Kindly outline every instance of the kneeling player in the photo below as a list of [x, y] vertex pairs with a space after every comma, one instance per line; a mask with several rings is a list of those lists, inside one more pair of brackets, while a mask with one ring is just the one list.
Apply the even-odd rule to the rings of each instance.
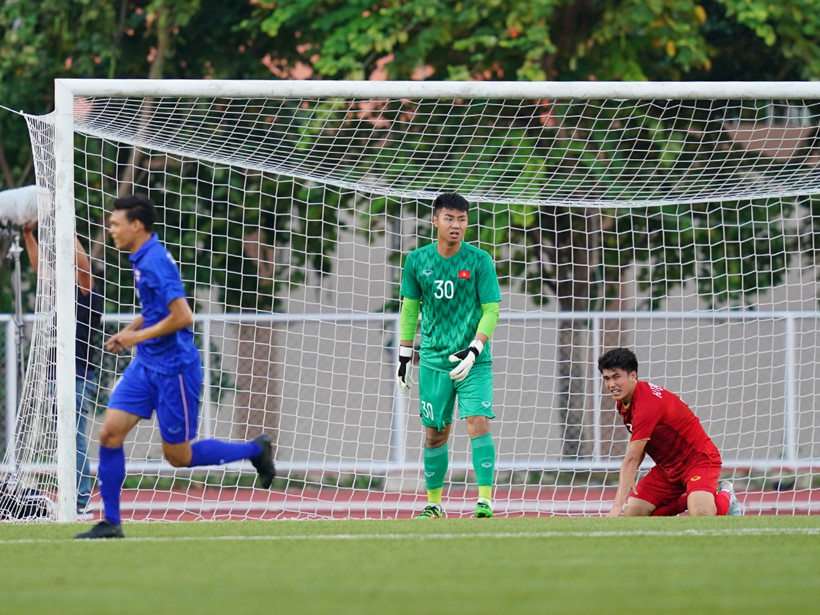
[[[706, 433], [697, 417], [680, 398], [660, 387], [638, 380], [638, 363], [636, 355], [628, 349], [618, 348], [608, 352], [599, 358], [598, 367], [607, 390], [617, 402], [617, 409], [631, 435], [630, 441], [621, 467], [616, 497], [607, 516], [673, 516], [688, 510], [689, 516], [742, 515], [742, 509], [728, 480], [718, 485], [721, 467], [721, 458], [717, 448]], [[636, 473], [646, 453], [656, 464], [636, 486]]]

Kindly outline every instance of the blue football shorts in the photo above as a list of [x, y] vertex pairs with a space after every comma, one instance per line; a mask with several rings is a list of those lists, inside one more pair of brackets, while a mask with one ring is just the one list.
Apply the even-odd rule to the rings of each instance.
[[203, 378], [202, 367], [198, 361], [184, 367], [179, 373], [170, 375], [157, 372], [148, 368], [138, 361], [134, 361], [125, 370], [112, 391], [108, 403], [108, 408], [124, 411], [149, 420], [156, 409], [161, 436], [164, 441], [170, 444], [177, 444], [195, 439], [197, 430], [199, 401]]

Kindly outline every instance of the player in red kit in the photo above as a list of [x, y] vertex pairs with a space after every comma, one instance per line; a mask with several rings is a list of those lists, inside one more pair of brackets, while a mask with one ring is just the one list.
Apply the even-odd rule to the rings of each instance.
[[[605, 387], [617, 402], [617, 409], [632, 436], [621, 466], [617, 493], [608, 516], [673, 516], [688, 510], [690, 516], [742, 515], [741, 507], [728, 480], [718, 485], [721, 468], [721, 458], [718, 450], [691, 409], [677, 396], [658, 386], [637, 379], [638, 363], [636, 355], [629, 349], [617, 348], [599, 357], [598, 365]], [[656, 465], [636, 484], [636, 473], [645, 455], [649, 455]]]

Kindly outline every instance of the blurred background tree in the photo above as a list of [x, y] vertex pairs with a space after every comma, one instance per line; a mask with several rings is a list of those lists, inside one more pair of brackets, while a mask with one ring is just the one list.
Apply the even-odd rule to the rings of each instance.
[[[251, 2], [221, 2], [217, 0], [153, 0], [149, 1], [107, 0], [43, 0], [36, 2], [10, 0], [0, 5], [0, 105], [31, 114], [45, 114], [53, 109], [53, 80], [58, 78], [267, 78], [271, 74], [262, 61], [272, 43], [264, 33], [252, 36], [238, 25], [254, 11]], [[35, 181], [28, 133], [24, 119], [0, 108], [0, 190], [31, 184]], [[13, 308], [9, 262], [3, 257], [0, 262], [0, 312], [11, 312]], [[0, 255], [6, 255], [9, 243], [7, 238], [0, 241]], [[26, 269], [26, 286], [33, 289], [33, 275]]]
[[[48, 113], [53, 107], [54, 78], [209, 78], [260, 79], [282, 77], [340, 78], [542, 80], [765, 80], [820, 78], [820, 15], [813, 0], [648, 0], [546, 0], [524, 3], [511, 0], [460, 1], [412, 0], [377, 2], [370, 0], [246, 0], [230, 2], [211, 0], [42, 0], [35, 3], [11, 0], [0, 5], [0, 105], [33, 114]], [[19, 116], [0, 109], [0, 190], [33, 183], [34, 178], [26, 125]], [[0, 262], [0, 311], [11, 311], [7, 264]]]
[[253, 16], [243, 27], [275, 37], [278, 46], [272, 51], [272, 61], [291, 66], [298, 62], [311, 67], [316, 77], [367, 78], [379, 70], [389, 79], [421, 77], [433, 79], [552, 80], [738, 80], [811, 79], [820, 75], [820, 49], [817, 44], [820, 19], [814, 0], [794, 0], [785, 3], [777, 0], [541, 0], [533, 3], [510, 0], [459, 1], [415, 0], [376, 2], [369, 0], [290, 0], [283, 2], [258, 0]]
[[[9, 0], [0, 5], [0, 104], [36, 115], [53, 109], [53, 80], [58, 77], [93, 78], [369, 79], [594, 80], [804, 80], [820, 78], [820, 16], [815, 0], [654, 0], [491, 0], [444, 2], [437, 0], [235, 0], [42, 0], [37, 3]], [[523, 273], [536, 303], [567, 296], [561, 310], [601, 309], [607, 304], [608, 286], [628, 264], [621, 261], [627, 245], [589, 246], [590, 231], [604, 226], [626, 230], [618, 241], [644, 241], [648, 248], [632, 252], [648, 255], [653, 237], [680, 232], [679, 211], [665, 216], [662, 228], [635, 228], [636, 221], [619, 216], [554, 208], [532, 213], [533, 226], [505, 230], [522, 251], [515, 258], [542, 264]], [[35, 182], [25, 121], [17, 115], [0, 109], [0, 190]], [[582, 394], [572, 388], [579, 382], [582, 359], [565, 353], [581, 346], [569, 320], [558, 352], [562, 367], [559, 402], [570, 430], [579, 423]], [[550, 147], [569, 166], [576, 159], [596, 160], [596, 153], [585, 144], [554, 133]], [[634, 126], [630, 138], [646, 142], [644, 164], [650, 164], [651, 143], [673, 128]], [[0, 261], [0, 312], [12, 311], [8, 260]], [[741, 275], [721, 289], [718, 301], [742, 300], [746, 282]], [[132, 150], [125, 177], [118, 178], [120, 191], [127, 191], [139, 170], [138, 152]], [[305, 208], [320, 206], [321, 216], [335, 216], [333, 208], [321, 208], [321, 195], [305, 194], [300, 200]], [[580, 455], [580, 434], [567, 432], [566, 457]], [[277, 234], [289, 243], [294, 233], [277, 218]], [[670, 261], [672, 279], [682, 283], [687, 274]], [[273, 272], [269, 276], [285, 283], [300, 283], [299, 279]], [[327, 273], [327, 261], [320, 257], [311, 265], [321, 274]], [[334, 236], [323, 243], [318, 253], [335, 251]], [[571, 294], [557, 287], [557, 279], [573, 286]], [[237, 190], [219, 200], [241, 199]], [[743, 263], [745, 254], [726, 254]], [[33, 287], [33, 276], [27, 271], [27, 287]], [[755, 228], [768, 220], [748, 220]], [[710, 122], [706, 111], [697, 121]], [[508, 272], [513, 264], [499, 264]]]
[[[294, 2], [260, 2], [248, 26], [289, 43], [272, 60], [275, 65], [309, 67], [312, 76], [330, 78], [536, 80], [799, 80], [820, 77], [820, 15], [813, 0], [787, 2], [756, 0], [550, 0], [535, 2], [508, 0], [441, 3], [436, 0], [376, 3], [366, 0], [298, 0]], [[690, 237], [693, 214], [686, 212], [606, 212], [596, 208], [541, 207], [529, 225], [493, 228], [491, 211], [486, 234], [519, 247], [509, 259], [498, 263], [500, 272], [512, 272], [537, 304], [556, 302], [561, 313], [624, 307], [617, 294], [621, 277], [634, 266], [638, 281], [649, 279], [649, 255], [657, 245], [676, 246], [664, 263], [663, 288], [647, 286], [648, 307], [657, 307], [656, 295], [703, 274], [683, 265], [685, 253], [697, 250], [725, 255], [697, 285], [697, 290], [711, 306], [743, 302], [746, 294], [780, 283], [790, 262], [783, 262], [765, 281], [748, 272], [801, 246], [784, 246], [775, 210], [771, 221], [752, 218], [753, 207], [728, 203], [742, 227], [753, 233], [764, 227], [772, 240], [755, 247], [756, 252], [739, 252], [721, 236]], [[636, 123], [627, 120], [623, 131], [609, 147], [578, 140], [559, 131], [544, 131], [523, 117], [515, 128], [535, 131], [523, 146], [545, 148], [563, 171], [583, 176], [586, 167], [597, 167], [602, 177], [622, 159], [654, 172], [685, 172], [689, 166], [711, 163], [686, 153], [664, 162], [662, 142], [676, 130], [678, 135], [717, 127], [716, 137], [730, 150], [734, 145], [707, 104], [678, 125], [661, 116]], [[556, 404], [564, 430], [563, 456], [569, 460], [583, 455], [583, 417], [586, 401], [588, 360], [584, 332], [570, 319], [560, 322], [556, 357], [559, 367]], [[607, 347], [626, 343], [616, 328], [605, 335]], [[597, 245], [600, 229], [617, 229], [608, 245]], [[690, 134], [682, 149], [691, 153], [698, 149]], [[806, 258], [813, 262], [813, 246], [804, 245]], [[599, 194], [577, 194], [578, 198], [595, 199]]]

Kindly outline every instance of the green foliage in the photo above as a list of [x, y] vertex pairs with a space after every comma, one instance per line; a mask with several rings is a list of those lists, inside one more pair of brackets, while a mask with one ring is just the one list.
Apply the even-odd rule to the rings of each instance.
[[[5, 2], [0, 10], [0, 104], [34, 113], [50, 111], [54, 77], [269, 78], [272, 64], [286, 71], [300, 61], [321, 78], [366, 78], [379, 68], [389, 78], [564, 80], [609, 79], [804, 79], [820, 77], [820, 16], [811, 0], [784, 3], [767, 0], [546, 0], [540, 2], [399, 0], [302, 0], [223, 3], [212, 0], [147, 0], [113, 3], [100, 0], [43, 0], [39, 2]], [[513, 142], [470, 135], [458, 128], [459, 121], [491, 103], [478, 101], [463, 107], [452, 106], [450, 118], [434, 142], [412, 133], [397, 153], [379, 148], [379, 129], [362, 124], [350, 140], [360, 145], [350, 152], [403, 177], [436, 167], [430, 182], [445, 189], [454, 172], [484, 173], [514, 194], [523, 182], [541, 186], [546, 195], [559, 183], [584, 191], [590, 178], [597, 180], [595, 198], [631, 198], [643, 185], [622, 183], [619, 173], [628, 168], [672, 182], [688, 181], [700, 163], [697, 144], [687, 133], [690, 122], [709, 122], [709, 109], [698, 109], [673, 121], [670, 113], [633, 121], [628, 108], [608, 108], [573, 135], [541, 131], [535, 116], [513, 118], [508, 126]], [[265, 177], [243, 177], [227, 169], [199, 165], [194, 175], [213, 184], [170, 176], [181, 211], [166, 223], [169, 243], [179, 246], [179, 260], [224, 270], [216, 280], [206, 276], [204, 267], [191, 267], [184, 275], [198, 284], [224, 285], [234, 273], [253, 273], [258, 264], [237, 257], [243, 253], [239, 225], [259, 222], [261, 243], [278, 248], [292, 247], [300, 262], [263, 283], [273, 285], [303, 284], [304, 266], [326, 275], [339, 221], [332, 205], [345, 208], [353, 197], [342, 193], [337, 203], [327, 203], [328, 194], [283, 183], [276, 189], [281, 197], [240, 214], [229, 208], [245, 190], [274, 191]], [[623, 231], [605, 240], [597, 268], [585, 272], [578, 291], [591, 308], [613, 292], [610, 284], [632, 261], [640, 263], [639, 283], [652, 297], [663, 290], [652, 249], [663, 239], [662, 270], [673, 285], [692, 278], [718, 305], [742, 300], [751, 287], [776, 284], [786, 263], [774, 255], [792, 245], [778, 226], [747, 217], [763, 209], [738, 205], [737, 217], [742, 231], [763, 239], [752, 241], [699, 232], [709, 214], [674, 211], [604, 212], [602, 222]], [[557, 268], [591, 247], [581, 239], [592, 219], [560, 208], [519, 206], [506, 210], [479, 204], [480, 245], [494, 252], [503, 278], [522, 277], [528, 291], [541, 300], [556, 293]], [[33, 174], [26, 126], [20, 118], [0, 112], [0, 188], [33, 182]], [[78, 200], [92, 204], [92, 228], [79, 230], [82, 236], [98, 236], [105, 215], [101, 195], [117, 193], [117, 165], [111, 170], [90, 170], [88, 190], [78, 189]], [[340, 148], [321, 128], [324, 117], [318, 116], [299, 133], [292, 155], [312, 146]], [[380, 233], [382, 216], [408, 205], [376, 198], [364, 233]], [[253, 285], [238, 289], [229, 302], [245, 306], [260, 288]], [[211, 219], [193, 208], [200, 197], [215, 204]], [[100, 157], [126, 165], [128, 151], [99, 152]], [[614, 120], [624, 127], [618, 138], [608, 137], [605, 128]], [[465, 148], [461, 160], [440, 155], [453, 145]], [[589, 144], [611, 139], [605, 158]], [[1, 293], [0, 309], [10, 312], [10, 293]], [[495, 245], [517, 245], [508, 260]], [[714, 272], [698, 269], [693, 263], [716, 261]], [[813, 260], [816, 250], [804, 241], [799, 247]], [[427, 237], [427, 211], [416, 226]], [[196, 231], [175, 232], [184, 222]], [[525, 160], [520, 152], [542, 154]], [[3, 262], [0, 281], [9, 279]], [[546, 262], [546, 269], [524, 264]]]
[[741, 305], [759, 292], [782, 282], [791, 257], [806, 250], [783, 226], [796, 207], [795, 199], [730, 202], [715, 206], [667, 205], [635, 206], [600, 210], [597, 200], [644, 200], [650, 190], [660, 197], [670, 188], [704, 185], [711, 173], [738, 164], [771, 172], [780, 163], [737, 147], [719, 130], [713, 134], [726, 144], [722, 151], [701, 152], [699, 133], [716, 128], [708, 105], [685, 112], [671, 101], [665, 108], [643, 112], [630, 105], [611, 105], [596, 109], [594, 116], [585, 119], [583, 106], [554, 105], [555, 116], [571, 115], [582, 118], [572, 133], [527, 125], [525, 118], [512, 119], [509, 127], [495, 126], [519, 138], [504, 145], [509, 152], [544, 152], [544, 165], [531, 171], [515, 164], [517, 157], [487, 145], [458, 161], [444, 161], [449, 171], [461, 164], [476, 164], [499, 184], [534, 181], [546, 195], [571, 189], [592, 206], [524, 205], [478, 203], [479, 244], [494, 255], [502, 281], [521, 285], [521, 289], [543, 303], [559, 297], [562, 309], [598, 310], [618, 296], [618, 286], [628, 268], [635, 266], [639, 290], [648, 299], [644, 308], [654, 308], [671, 290], [693, 279], [700, 294], [709, 306]]
[[[53, 79], [58, 78], [131, 78], [159, 77], [174, 78], [265, 78], [270, 73], [261, 60], [267, 54], [271, 41], [263, 34], [251, 35], [238, 26], [251, 12], [251, 3], [208, 0], [139, 0], [135, 2], [99, 0], [44, 0], [36, 2], [11, 1], [0, 4], [0, 105], [31, 114], [45, 114], [53, 108]], [[18, 116], [0, 109], [0, 189], [35, 183], [30, 144], [25, 120]], [[103, 185], [104, 176], [98, 173], [89, 177], [90, 197], [78, 189], [78, 200], [85, 199], [99, 210], [91, 214], [93, 223], [99, 226], [103, 215], [101, 193], [117, 194], [116, 173], [108, 176], [111, 184]], [[0, 312], [12, 311], [12, 293], [3, 291], [0, 295]], [[0, 265], [0, 286], [9, 289], [9, 268], [4, 258]], [[112, 158], [125, 164], [129, 152], [119, 149]], [[33, 273], [25, 267], [26, 285], [34, 287]], [[33, 308], [33, 297], [25, 296], [27, 310]], [[0, 251], [5, 254], [8, 243], [4, 240], [0, 244]]]
[[820, 47], [817, 43], [820, 26], [820, 17], [814, 0], [801, 0], [785, 2], [776, 2], [769, 0], [703, 0], [701, 4], [707, 17], [701, 28], [704, 39], [712, 50], [708, 64], [691, 72], [689, 78], [712, 80], [811, 80], [820, 77]]
[[[280, 51], [282, 62], [309, 64], [317, 77], [364, 78], [382, 69], [387, 78], [567, 80], [602, 79], [752, 79], [808, 78], [820, 76], [816, 38], [820, 20], [807, 1], [786, 4], [762, 0], [643, 0], [512, 2], [508, 1], [439, 3], [428, 0], [393, 2], [299, 0], [287, 3], [261, 2], [247, 25], [269, 35], [299, 42]], [[652, 306], [673, 287], [695, 279], [700, 293], [713, 306], [742, 303], [749, 294], [782, 281], [788, 255], [800, 247], [786, 235], [773, 208], [746, 203], [731, 214], [738, 237], [701, 229], [715, 223], [715, 213], [654, 210], [605, 212], [601, 220], [617, 229], [597, 248], [587, 242], [594, 220], [585, 212], [547, 206], [521, 214], [480, 204], [480, 244], [494, 253], [502, 279], [520, 279], [525, 290], [542, 301], [552, 296], [581, 298], [565, 308], [601, 309], [627, 267], [638, 262], [638, 283]], [[639, 181], [623, 182], [626, 170], [662, 181], [658, 188], [694, 181], [705, 163], [719, 167], [726, 159], [704, 160], [694, 134], [699, 127], [715, 129], [708, 106], [684, 114], [670, 104], [665, 113], [634, 120], [630, 106], [606, 108], [573, 136], [528, 129], [525, 118], [511, 124], [508, 136], [519, 137], [505, 143], [483, 140], [474, 144], [455, 127], [461, 118], [458, 107], [451, 108], [452, 127], [446, 125], [433, 143], [418, 135], [391, 163], [398, 174], [412, 175], [431, 163], [430, 156], [457, 145], [466, 150], [460, 161], [447, 157], [437, 160], [436, 181], [446, 190], [448, 178], [459, 171], [484, 174], [515, 193], [516, 183], [531, 182], [549, 195], [557, 185], [575, 187], [584, 199], [630, 199], [647, 187]], [[544, 151], [543, 164], [528, 166], [515, 153]], [[594, 269], [583, 268], [583, 253], [600, 247], [601, 254]], [[773, 214], [774, 225], [755, 219], [761, 212]], [[508, 259], [493, 246], [513, 245]], [[725, 156], [740, 156], [721, 132], [727, 146]], [[623, 125], [618, 135], [607, 131], [614, 121]], [[567, 279], [575, 288], [559, 289], [559, 279]], [[561, 117], [573, 111], [556, 105], [555, 113]], [[596, 193], [588, 193], [590, 178], [596, 179]], [[760, 160], [761, 168], [773, 162]]]
[[[259, 2], [244, 26], [285, 42], [274, 50], [277, 58], [289, 64], [299, 61], [311, 66], [317, 76], [337, 78], [367, 78], [380, 67], [391, 80], [424, 77], [439, 79], [583, 80], [674, 80], [704, 75], [730, 61], [749, 64], [755, 79], [808, 78], [820, 76], [820, 52], [816, 44], [820, 23], [814, 0], [783, 3], [773, 0], [549, 0], [520, 3], [512, 0], [438, 2], [434, 0], [393, 0], [376, 4], [369, 0], [291, 0], [287, 2]], [[753, 55], [732, 41], [739, 36], [751, 44]], [[776, 64], [764, 61], [767, 56], [784, 60]], [[726, 75], [725, 80], [745, 77]]]
[[[735, 21], [738, 25], [749, 29], [770, 51], [778, 54], [783, 61], [784, 67], [771, 67], [766, 70], [779, 71], [782, 78], [816, 79], [820, 73], [820, 47], [817, 43], [820, 36], [820, 15], [817, 10], [817, 3], [813, 0], [792, 0], [788, 2], [774, 2], [762, 0], [723, 0], [727, 21]], [[756, 64], [752, 56], [745, 59], [751, 64]], [[761, 65], [757, 65], [752, 70], [759, 70]]]
[[[195, 296], [198, 288], [221, 290], [218, 299], [237, 312], [245, 308], [264, 311], [275, 311], [280, 293], [273, 290], [305, 283], [305, 271], [316, 271], [320, 276], [330, 273], [330, 257], [337, 248], [341, 216], [346, 206], [337, 193], [294, 181], [275, 180], [262, 173], [206, 163], [183, 162], [163, 155], [142, 153], [145, 159], [136, 181], [147, 189], [147, 195], [163, 205], [157, 227], [163, 242], [180, 266], [190, 294]], [[90, 180], [87, 185], [78, 185], [75, 196], [85, 209], [77, 232], [82, 238], [104, 233], [106, 215], [110, 208], [105, 196], [117, 191], [100, 189], [114, 182], [119, 156], [109, 144], [87, 139], [82, 163]], [[123, 264], [106, 272], [104, 296], [117, 298], [117, 310], [136, 304], [130, 268], [123, 253], [106, 244], [106, 262]], [[289, 249], [288, 267], [282, 267], [247, 253], [250, 235], [254, 244], [276, 250]], [[147, 169], [157, 163], [164, 169], [164, 173], [149, 173]], [[273, 267], [271, 272], [262, 271], [262, 267]]]

